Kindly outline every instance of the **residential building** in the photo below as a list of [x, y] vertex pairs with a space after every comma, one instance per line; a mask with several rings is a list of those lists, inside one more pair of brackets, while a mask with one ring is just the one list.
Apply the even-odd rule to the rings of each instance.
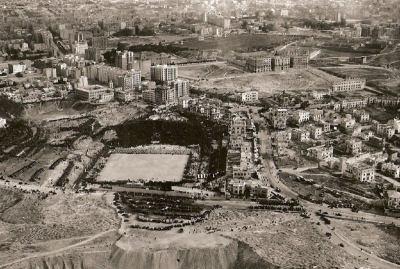
[[168, 82], [176, 80], [178, 76], [178, 67], [175, 65], [153, 65], [155, 66], [151, 66], [150, 71], [151, 79], [152, 81], [161, 82]]
[[178, 100], [175, 99], [175, 93], [174, 89], [171, 88], [166, 86], [157, 86], [155, 89], [155, 104], [160, 105], [170, 105], [176, 103], [177, 103]]
[[241, 180], [236, 179], [232, 180], [228, 183], [227, 190], [232, 194], [238, 196], [244, 195], [246, 187], [246, 181], [242, 180]]
[[310, 112], [305, 110], [296, 110], [293, 114], [293, 118], [297, 124], [301, 124], [305, 122], [309, 121], [310, 117]]
[[124, 52], [118, 51], [115, 57], [115, 65], [120, 68], [124, 70], [128, 70], [133, 68], [133, 63], [135, 59], [134, 57], [134, 53], [130, 51], [122, 51]]
[[312, 109], [310, 112], [310, 116], [313, 121], [318, 122], [322, 120], [323, 114], [323, 110], [316, 109]]
[[118, 85], [121, 86], [124, 91], [137, 89], [140, 87], [141, 81], [141, 72], [136, 70], [131, 70], [119, 77], [118, 78]]
[[290, 57], [282, 56], [274, 56], [272, 59], [272, 70], [275, 71], [285, 71], [289, 69], [290, 67]]
[[287, 122], [288, 113], [287, 109], [277, 108], [279, 109], [273, 109], [271, 112], [271, 119], [274, 129], [282, 130], [286, 128]]
[[297, 56], [291, 56], [290, 59], [290, 66], [291, 68], [295, 68], [299, 69], [308, 68], [309, 60], [309, 56], [307, 55], [299, 55]]
[[308, 131], [309, 129], [310, 135], [311, 138], [316, 140], [320, 139], [323, 133], [323, 130], [321, 126], [317, 126], [311, 125], [313, 126], [309, 126]]
[[147, 89], [142, 92], [142, 96], [144, 101], [149, 103], [154, 104], [156, 103], [155, 94], [155, 88], [149, 88], [151, 89]]
[[8, 73], [11, 74], [21, 73], [25, 71], [27, 67], [26, 64], [22, 63], [17, 63], [15, 64], [8, 64]]
[[176, 100], [183, 97], [189, 96], [189, 82], [186, 80], [178, 79], [172, 82], [172, 84], [173, 90], [174, 88], [175, 96]]
[[355, 156], [360, 155], [362, 151], [362, 142], [361, 140], [353, 139], [349, 139], [351, 140], [347, 140], [345, 144], [346, 144], [346, 152]]
[[372, 125], [372, 129], [376, 132], [376, 134], [384, 138], [390, 139], [391, 138], [392, 138], [395, 133], [395, 129], [394, 129], [393, 125], [389, 124], [380, 124], [379, 122], [375, 121], [374, 121]]
[[117, 88], [119, 89], [116, 89], [114, 94], [116, 99], [119, 101], [124, 102], [130, 102], [134, 100], [135, 100], [135, 92], [131, 90], [124, 90], [121, 88]]
[[90, 40], [90, 44], [88, 44], [94, 48], [102, 49], [106, 49], [108, 46], [108, 38], [105, 36], [95, 36], [97, 37], [92, 37]]
[[306, 142], [310, 140], [310, 132], [306, 130], [302, 129], [293, 129], [292, 132], [292, 140], [298, 141], [301, 142]]
[[398, 210], [400, 210], [400, 192], [396, 190], [388, 190], [386, 195], [387, 199], [387, 205], [389, 209]]
[[89, 48], [85, 50], [85, 60], [89, 60], [97, 62], [100, 62], [102, 57], [100, 49], [95, 47], [89, 47]]
[[341, 127], [345, 129], [350, 129], [354, 128], [356, 122], [355, 121], [350, 114], [346, 114], [346, 116], [345, 117], [341, 119], [340, 124]]
[[92, 85], [85, 88], [77, 88], [75, 91], [77, 98], [84, 101], [90, 102], [94, 102], [103, 103], [111, 101], [114, 97], [114, 92], [108, 88], [98, 85]]
[[366, 79], [356, 78], [349, 78], [345, 79], [340, 79], [332, 83], [331, 88], [332, 92], [351, 91], [356, 90], [360, 90], [365, 88], [366, 83]]
[[355, 99], [348, 99], [342, 100], [340, 106], [341, 104], [341, 109], [346, 110], [344, 109], [362, 108], [366, 107], [368, 104], [368, 100], [365, 98], [357, 98]]
[[333, 157], [333, 147], [331, 146], [328, 147], [324, 146], [318, 146], [316, 147], [308, 148], [307, 151], [307, 156], [308, 156], [315, 159], [319, 161], [324, 161]]
[[258, 102], [258, 91], [248, 91], [240, 94], [240, 98], [241, 102], [246, 103], [254, 103]]
[[400, 166], [395, 164], [391, 162], [387, 162], [389, 163], [383, 163], [381, 167], [381, 171], [385, 174], [397, 179], [398, 178], [400, 178]]
[[353, 112], [353, 114], [358, 122], [363, 123], [369, 122], [370, 117], [369, 113], [368, 113], [364, 111], [357, 110]]
[[259, 58], [251, 57], [253, 58], [248, 58], [246, 61], [246, 66], [247, 70], [254, 73], [267, 72], [272, 71], [272, 59], [271, 57], [267, 57]]
[[207, 21], [210, 25], [211, 24], [224, 28], [222, 29], [229, 29], [230, 27], [230, 19], [223, 16], [219, 14], [208, 14]]
[[374, 182], [375, 178], [375, 168], [370, 165], [363, 163], [356, 163], [358, 164], [351, 165], [350, 170], [354, 178], [361, 182], [367, 182], [369, 183]]

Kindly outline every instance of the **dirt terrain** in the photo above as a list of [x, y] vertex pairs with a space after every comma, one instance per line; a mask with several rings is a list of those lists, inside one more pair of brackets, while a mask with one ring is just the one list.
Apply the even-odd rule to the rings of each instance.
[[101, 232], [117, 229], [118, 221], [115, 216], [113, 210], [107, 206], [104, 202], [101, 194], [94, 194], [90, 195], [82, 194], [68, 193], [53, 195], [47, 195], [35, 193], [23, 193], [4, 189], [0, 189], [2, 199], [0, 215], [0, 245], [2, 250], [0, 253], [1, 264], [6, 264], [27, 256], [34, 256], [43, 252], [49, 251], [69, 245]]
[[254, 89], [258, 90], [261, 97], [271, 96], [272, 95], [283, 91], [292, 92], [297, 92], [329, 87], [331, 83], [336, 77], [321, 71], [310, 68], [307, 70], [289, 70], [285, 72], [249, 73], [233, 75], [225, 77], [213, 78], [201, 81], [196, 84], [201, 90], [215, 92], [221, 94], [238, 92], [243, 90]]

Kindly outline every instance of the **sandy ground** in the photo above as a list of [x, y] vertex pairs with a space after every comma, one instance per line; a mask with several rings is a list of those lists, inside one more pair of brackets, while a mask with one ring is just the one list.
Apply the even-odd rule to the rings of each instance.
[[131, 179], [142, 179], [148, 181], [152, 180], [165, 181], [180, 181], [183, 175], [183, 171], [188, 160], [188, 155], [155, 154], [112, 154], [108, 160], [106, 165], [99, 175], [97, 181], [101, 182], [108, 181], [115, 181]]
[[225, 63], [208, 63], [206, 64], [198, 64], [183, 66], [179, 66], [179, 76], [184, 78], [191, 79], [200, 79], [217, 78], [221, 78], [229, 76], [236, 75], [244, 74], [244, 71], [234, 67], [230, 66]]
[[[49, 196], [48, 197], [35, 194], [30, 194], [0, 189], [1, 194], [7, 197], [8, 204], [1, 200], [0, 217], [0, 265], [28, 256], [34, 256], [41, 252], [52, 251], [82, 241], [94, 235], [112, 229], [117, 230], [118, 221], [113, 210], [103, 202], [103, 194], [82, 194], [68, 193]], [[19, 198], [16, 201], [13, 197]]]
[[260, 96], [267, 96], [284, 91], [291, 91], [296, 92], [329, 87], [330, 83], [335, 77], [324, 72], [310, 68], [306, 70], [289, 70], [285, 72], [246, 73], [244, 74], [234, 75], [227, 77], [212, 78], [207, 80], [201, 81], [197, 85], [200, 89], [216, 91], [218, 93], [232, 93], [243, 90], [251, 89], [255, 89], [259, 91]]

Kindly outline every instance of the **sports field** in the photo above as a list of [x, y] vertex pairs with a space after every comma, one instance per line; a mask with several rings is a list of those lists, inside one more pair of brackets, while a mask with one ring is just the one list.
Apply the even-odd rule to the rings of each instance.
[[99, 182], [111, 182], [133, 180], [137, 180], [142, 179], [146, 181], [168, 181], [177, 182], [181, 180], [183, 175], [185, 166], [188, 160], [188, 155], [155, 154], [131, 154], [115, 153], [110, 156], [104, 168], [101, 172], [97, 180]]

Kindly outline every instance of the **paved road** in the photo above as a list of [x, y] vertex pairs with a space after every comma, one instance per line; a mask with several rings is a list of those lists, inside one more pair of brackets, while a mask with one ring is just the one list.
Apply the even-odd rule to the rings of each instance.
[[272, 144], [270, 135], [268, 129], [262, 129], [259, 133], [260, 142], [261, 146], [261, 152], [262, 156], [267, 156], [267, 158], [263, 158], [263, 164], [264, 168], [263, 169], [264, 177], [272, 187], [281, 189], [282, 194], [289, 198], [296, 199], [298, 198], [298, 194], [293, 191], [280, 181], [276, 167], [272, 159]]

